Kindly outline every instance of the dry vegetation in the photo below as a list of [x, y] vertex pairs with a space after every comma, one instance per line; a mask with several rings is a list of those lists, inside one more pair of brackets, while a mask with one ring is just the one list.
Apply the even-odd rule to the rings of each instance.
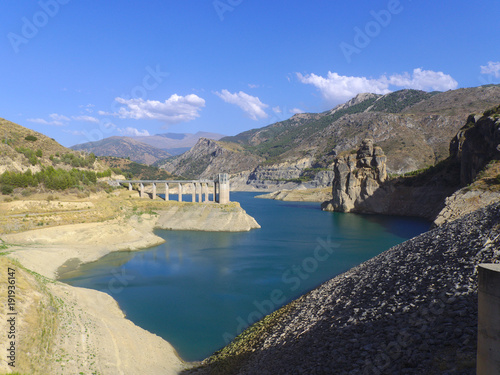
[[[50, 292], [47, 284], [53, 282], [48, 279], [24, 268], [19, 263], [0, 255], [0, 266], [3, 272], [0, 278], [0, 295], [7, 296], [7, 276], [6, 271], [9, 267], [15, 270], [16, 291], [15, 310], [18, 314], [16, 318], [16, 330], [18, 334], [16, 338], [16, 370], [22, 373], [30, 374], [39, 373], [49, 373], [50, 362], [46, 360], [53, 355], [53, 343], [59, 322], [57, 313], [58, 309], [58, 302]], [[6, 304], [0, 304], [0, 316], [6, 316]], [[2, 319], [0, 326], [3, 332], [7, 332], [6, 320]], [[0, 367], [4, 372], [5, 368]]]
[[480, 172], [474, 182], [465, 189], [469, 190], [480, 190], [489, 191], [500, 192], [500, 160], [493, 160]]
[[60, 193], [41, 193], [35, 194], [26, 199], [21, 199], [0, 203], [0, 234], [15, 233], [35, 229], [71, 224], [102, 222], [122, 216], [125, 217], [130, 215], [153, 210], [168, 206], [177, 202], [166, 202], [162, 200], [141, 199], [137, 191], [129, 191], [123, 188], [119, 188], [108, 193], [104, 192], [94, 193], [89, 195], [68, 191]]

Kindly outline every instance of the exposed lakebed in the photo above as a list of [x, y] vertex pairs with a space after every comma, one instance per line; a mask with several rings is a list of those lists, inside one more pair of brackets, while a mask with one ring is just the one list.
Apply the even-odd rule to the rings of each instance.
[[140, 251], [112, 253], [95, 262], [82, 265], [76, 270], [66, 273], [61, 280], [72, 285], [95, 289], [108, 293], [117, 300], [128, 319], [145, 329], [162, 337], [171, 343], [185, 360], [201, 360], [223, 346], [244, 328], [266, 314], [303, 294], [329, 279], [397, 244], [429, 229], [429, 222], [412, 218], [334, 213], [321, 211], [318, 203], [301, 203], [254, 199], [255, 193], [232, 193], [231, 198], [241, 203], [242, 208], [255, 218], [262, 228], [240, 233], [179, 231], [156, 230], [156, 234], [167, 239], [162, 245]]

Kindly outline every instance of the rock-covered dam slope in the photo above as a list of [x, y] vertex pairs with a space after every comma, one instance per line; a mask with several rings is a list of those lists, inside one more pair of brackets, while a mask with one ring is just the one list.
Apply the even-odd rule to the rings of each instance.
[[481, 263], [500, 263], [500, 202], [482, 209], [409, 240], [338, 276], [267, 317], [244, 332], [231, 344], [204, 362], [205, 366], [194, 373], [229, 374], [441, 374], [446, 373], [475, 374], [475, 366], [477, 331], [477, 265]]

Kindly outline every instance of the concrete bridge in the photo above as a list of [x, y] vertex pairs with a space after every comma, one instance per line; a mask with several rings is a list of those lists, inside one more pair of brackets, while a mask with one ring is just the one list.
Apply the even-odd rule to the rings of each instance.
[[152, 185], [151, 199], [156, 199], [160, 190], [164, 190], [165, 198], [166, 202], [170, 200], [170, 190], [176, 186], [178, 194], [178, 201], [182, 203], [184, 192], [187, 185], [191, 189], [192, 202], [208, 202], [212, 193], [212, 201], [223, 204], [230, 202], [230, 194], [228, 174], [223, 173], [218, 175], [212, 180], [205, 179], [195, 180], [116, 180], [116, 183], [123, 185], [128, 185], [129, 190], [133, 190], [133, 184], [138, 184], [140, 196], [142, 198], [146, 197], [145, 186]]

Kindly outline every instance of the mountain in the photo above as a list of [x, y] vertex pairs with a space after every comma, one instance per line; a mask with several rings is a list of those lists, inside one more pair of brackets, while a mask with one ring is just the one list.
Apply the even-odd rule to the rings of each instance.
[[[42, 134], [4, 119], [0, 118], [0, 191], [3, 195], [20, 194], [24, 196], [46, 190], [64, 190], [68, 188], [77, 188], [79, 192], [85, 189], [95, 191], [100, 177], [110, 177], [113, 173], [124, 174], [130, 177], [149, 179], [158, 179], [177, 178], [164, 170], [160, 170], [155, 167], [137, 163], [126, 159], [114, 157], [98, 158], [94, 154], [70, 149], [63, 146], [53, 139]], [[104, 189], [110, 186], [104, 185], [97, 188]]]
[[142, 142], [154, 147], [162, 149], [173, 155], [179, 155], [187, 151], [197, 143], [200, 138], [207, 138], [215, 140], [219, 140], [225, 136], [217, 133], [203, 132], [200, 131], [194, 134], [190, 133], [167, 133], [150, 136], [145, 136], [133, 137], [138, 141]]
[[171, 161], [167, 161], [161, 164], [161, 167], [169, 172], [189, 178], [209, 178], [218, 173], [231, 173], [236, 170], [248, 170], [256, 168], [264, 159], [245, 150], [241, 145], [205, 138], [200, 138], [193, 148]]
[[[427, 92], [416, 90], [402, 90], [384, 95], [367, 93], [358, 95], [349, 101], [323, 113], [306, 113], [294, 115], [290, 119], [221, 139], [229, 149], [237, 146], [248, 153], [208, 155], [204, 147], [194, 146], [191, 150], [192, 161], [210, 159], [212, 164], [240, 166], [231, 169], [233, 189], [250, 190], [257, 188], [277, 189], [302, 183], [307, 187], [324, 186], [327, 174], [332, 170], [334, 158], [340, 153], [356, 149], [364, 138], [374, 139], [375, 145], [383, 149], [388, 159], [387, 172], [391, 174], [400, 174], [434, 165], [448, 156], [449, 142], [466, 121], [469, 113], [480, 113], [500, 103], [500, 84], [439, 92]], [[210, 165], [204, 167], [200, 164], [189, 166], [191, 160], [172, 158], [167, 169], [177, 174], [185, 170], [191, 170], [203, 175]], [[234, 157], [245, 157], [249, 153], [263, 160], [256, 166], [235, 162]]]
[[171, 155], [165, 151], [130, 137], [125, 137], [113, 136], [99, 141], [86, 143], [73, 146], [71, 148], [75, 150], [80, 150], [93, 153], [98, 156], [110, 156], [128, 158], [133, 161], [149, 165], [160, 159], [164, 159], [170, 157]]
[[200, 138], [209, 138], [217, 140], [224, 136], [218, 133], [198, 132], [196, 134], [186, 133], [167, 133], [150, 136], [127, 137], [121, 136], [115, 136], [107, 138], [94, 142], [89, 142], [72, 146], [71, 149], [92, 152], [98, 156], [110, 156], [126, 158], [139, 163], [150, 165], [160, 160], [166, 159], [173, 155], [179, 155], [187, 151], [196, 144]]

